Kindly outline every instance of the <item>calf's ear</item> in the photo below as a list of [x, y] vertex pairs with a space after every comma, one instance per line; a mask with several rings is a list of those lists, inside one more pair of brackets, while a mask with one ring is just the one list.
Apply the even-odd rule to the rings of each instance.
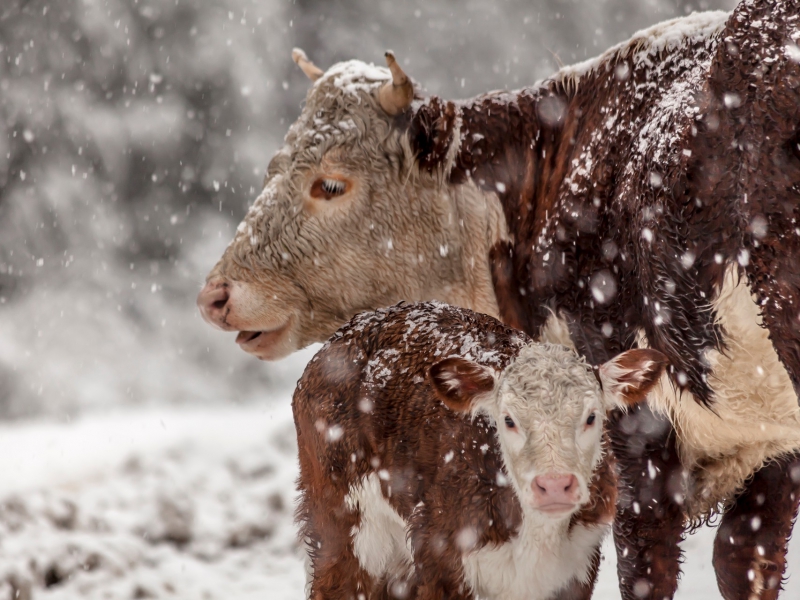
[[667, 357], [659, 351], [651, 349], [634, 349], [622, 353], [599, 367], [599, 377], [607, 403], [608, 409], [619, 407], [625, 408], [636, 404], [644, 400], [647, 394], [655, 385], [661, 376], [668, 363]]
[[451, 409], [462, 412], [469, 412], [476, 407], [476, 402], [495, 388], [495, 374], [493, 370], [466, 359], [458, 357], [451, 357], [436, 363], [430, 367], [429, 376], [435, 391], [441, 400]]

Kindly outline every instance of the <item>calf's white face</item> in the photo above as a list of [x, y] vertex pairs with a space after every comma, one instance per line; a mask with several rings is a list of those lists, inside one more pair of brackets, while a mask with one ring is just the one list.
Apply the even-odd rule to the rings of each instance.
[[567, 518], [589, 500], [589, 483], [602, 455], [603, 425], [608, 411], [617, 407], [627, 407], [643, 400], [650, 389], [658, 380], [666, 364], [666, 358], [658, 351], [638, 349], [623, 353], [600, 367], [596, 372], [572, 351], [562, 346], [534, 343], [523, 348], [516, 360], [501, 373], [462, 358], [448, 358], [432, 366], [430, 374], [436, 391], [448, 406], [457, 411], [486, 414], [494, 421], [505, 466], [521, 504], [553, 518]]

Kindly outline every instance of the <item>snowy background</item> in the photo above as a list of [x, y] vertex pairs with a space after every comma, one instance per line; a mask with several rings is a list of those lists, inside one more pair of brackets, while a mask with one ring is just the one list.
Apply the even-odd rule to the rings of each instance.
[[[351, 57], [381, 63], [384, 49], [393, 48], [406, 71], [433, 93], [463, 98], [491, 89], [528, 85], [566, 64], [592, 56], [649, 24], [699, 9], [733, 8], [733, 0], [418, 0], [3, 0], [0, 4], [0, 600], [42, 598], [301, 598], [303, 575], [291, 523], [295, 453], [289, 402], [292, 386], [314, 349], [278, 363], [262, 364], [237, 349], [232, 336], [210, 330], [198, 317], [193, 301], [207, 271], [218, 258], [261, 183], [266, 164], [298, 111], [310, 83], [290, 60], [291, 47], [300, 45], [321, 68]], [[710, 563], [710, 530], [693, 537], [680, 598], [717, 598]], [[618, 598], [611, 557], [604, 566], [597, 598]], [[793, 582], [794, 597], [800, 596], [800, 582]]]

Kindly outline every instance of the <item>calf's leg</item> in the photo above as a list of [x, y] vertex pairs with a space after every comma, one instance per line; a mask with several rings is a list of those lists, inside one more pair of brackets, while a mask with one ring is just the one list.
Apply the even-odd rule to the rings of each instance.
[[654, 414], [644, 405], [639, 405], [623, 415], [613, 414], [610, 425], [610, 437], [618, 468], [619, 490], [616, 516], [613, 527], [614, 538], [617, 552], [620, 589], [623, 600], [670, 600], [677, 589], [681, 551], [679, 546], [684, 530], [684, 486], [683, 471], [675, 443], [675, 433], [667, 420]]
[[305, 506], [301, 505], [302, 529], [310, 558], [310, 600], [353, 600], [361, 596], [370, 600], [383, 595], [379, 591], [380, 587], [362, 567], [354, 552], [351, 531], [359, 522], [358, 515], [339, 507], [322, 509], [318, 507], [303, 514]]
[[786, 565], [785, 557], [793, 522], [797, 514], [800, 497], [800, 453], [771, 463], [759, 470], [733, 505], [722, 518], [715, 540], [713, 562], [720, 592], [726, 600], [773, 600], [778, 598]]

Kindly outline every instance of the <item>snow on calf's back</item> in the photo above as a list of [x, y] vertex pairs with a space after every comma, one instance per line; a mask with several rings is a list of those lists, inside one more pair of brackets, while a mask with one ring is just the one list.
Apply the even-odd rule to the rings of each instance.
[[[397, 306], [357, 316], [335, 334], [306, 369], [292, 400], [300, 454], [298, 522], [311, 564], [310, 598], [374, 596], [413, 597], [420, 593], [442, 598], [460, 589], [480, 598], [545, 599], [562, 589], [586, 594], [593, 587], [601, 542], [614, 515], [615, 479], [604, 452], [603, 425], [607, 409], [638, 402], [662, 374], [663, 356], [652, 350], [630, 350], [595, 371], [567, 347], [537, 343], [489, 316], [435, 302]], [[347, 365], [348, 378], [330, 377], [330, 365]]]

